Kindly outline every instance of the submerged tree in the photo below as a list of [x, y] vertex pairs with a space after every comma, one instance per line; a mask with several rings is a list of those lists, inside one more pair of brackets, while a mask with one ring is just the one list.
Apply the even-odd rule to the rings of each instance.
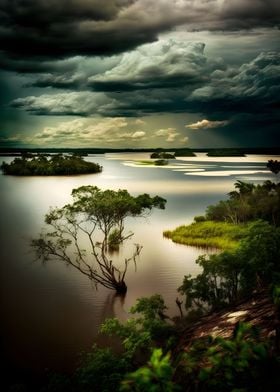
[[[153, 207], [164, 209], [166, 200], [158, 196], [151, 197], [147, 194], [143, 194], [136, 197], [131, 196], [126, 190], [107, 190], [103, 191], [94, 186], [82, 186], [72, 191], [73, 203], [66, 205], [62, 208], [53, 208], [45, 217], [45, 221], [52, 231], [42, 232], [39, 238], [33, 240], [31, 245], [35, 248], [38, 258], [45, 262], [51, 259], [61, 261], [73, 267], [89, 278], [96, 286], [100, 284], [105, 287], [115, 290], [119, 293], [125, 293], [127, 289], [125, 278], [129, 263], [136, 262], [136, 258], [140, 253], [142, 247], [136, 243], [133, 254], [129, 258], [125, 258], [122, 267], [116, 266], [109, 253], [110, 239], [114, 235], [114, 245], [120, 245], [134, 233], [124, 233], [124, 222], [127, 217], [133, 217], [146, 216]], [[84, 249], [86, 246], [89, 250]]]

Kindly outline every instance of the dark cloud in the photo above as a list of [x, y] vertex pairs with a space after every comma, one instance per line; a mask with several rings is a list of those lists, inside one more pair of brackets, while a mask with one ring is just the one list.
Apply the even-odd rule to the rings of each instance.
[[[167, 84], [170, 74], [169, 63], [162, 70], [159, 78], [154, 83], [162, 83], [161, 88], [149, 88], [139, 91], [135, 81], [139, 81], [139, 73], [147, 63], [145, 56], [143, 59], [144, 65], [139, 63], [138, 70], [123, 79], [123, 85], [125, 81], [130, 86], [134, 86], [134, 90], [128, 91], [125, 87], [123, 92], [112, 91], [102, 92], [92, 92], [88, 91], [54, 94], [47, 94], [37, 97], [33, 96], [14, 100], [13, 105], [35, 114], [68, 114], [114, 116], [135, 116], [158, 113], [169, 113], [192, 112], [216, 115], [220, 119], [223, 112], [231, 116], [237, 113], [274, 113], [278, 107], [280, 88], [280, 54], [275, 52], [263, 52], [253, 60], [238, 67], [219, 67], [214, 70], [211, 61], [199, 61], [196, 84], [189, 76], [188, 66], [186, 64], [185, 81], [183, 75], [176, 88]], [[196, 57], [201, 58], [203, 50], [199, 51], [193, 46], [193, 65]], [[116, 77], [118, 65], [108, 73]], [[151, 78], [146, 71], [147, 84]], [[165, 76], [167, 79], [167, 83], [163, 83]], [[178, 63], [180, 69], [180, 60], [177, 56]], [[191, 69], [197, 71], [196, 65]], [[108, 75], [110, 87], [110, 79]]]
[[[89, 78], [88, 83], [94, 90], [101, 91], [130, 91], [139, 89], [169, 88], [200, 83], [207, 80], [207, 71], [213, 66], [212, 62], [208, 63], [204, 51], [205, 43], [187, 43], [184, 41], [176, 41], [171, 39], [143, 46], [137, 50], [126, 54], [122, 57], [118, 65], [104, 73]], [[215, 63], [216, 68], [218, 63]]]
[[280, 22], [280, 2], [277, 0], [234, 0], [225, 1], [221, 10], [221, 17], [225, 22], [225, 26], [229, 29], [245, 29], [249, 27], [274, 26], [279, 26]]
[[[0, 65], [7, 69], [13, 69], [23, 72], [30, 72], [47, 66], [47, 61], [79, 55], [85, 56], [110, 55], [130, 50], [144, 43], [155, 41], [160, 33], [184, 24], [187, 30], [226, 30], [247, 29], [266, 26], [270, 27], [279, 25], [279, 18], [280, 8], [278, 0], [211, 0], [159, 0], [155, 1], [145, 0], [108, 0], [101, 2], [97, 0], [0, 0]], [[43, 65], [34, 64], [43, 60]]]
[[113, 92], [132, 91], [146, 89], [154, 89], [183, 87], [187, 85], [198, 86], [206, 83], [211, 72], [218, 69], [224, 70], [226, 67], [225, 63], [220, 59], [207, 59], [204, 53], [205, 43], [192, 43], [182, 40], [166, 39], [150, 44], [146, 44], [135, 50], [118, 57], [115, 62], [105, 69], [106, 65], [102, 59], [102, 72], [97, 72], [96, 67], [81, 67], [73, 72], [60, 72], [43, 74], [32, 83], [32, 86], [39, 87], [47, 87], [80, 90], [88, 90], [108, 92]]
[[132, 6], [135, 0], [107, 0], [101, 4], [99, 0], [52, 0], [48, 1], [42, 0], [1, 0], [0, 9], [0, 46], [2, 51], [3, 65], [8, 67], [10, 61], [12, 66], [15, 60], [20, 60], [20, 69], [24, 70], [23, 58], [30, 64], [30, 59], [40, 60], [60, 58], [78, 55], [98, 55], [118, 53], [136, 46], [142, 43], [156, 39], [157, 29], [161, 30], [160, 26], [152, 26], [146, 29], [147, 26], [142, 26], [137, 15], [131, 20], [125, 16], [121, 17], [118, 15]]
[[105, 113], [105, 109], [110, 110], [110, 107], [117, 106], [115, 102], [101, 93], [85, 92], [73, 92], [54, 94], [44, 94], [40, 96], [31, 96], [23, 98], [18, 98], [13, 101], [11, 106], [14, 108], [20, 108], [32, 114], [38, 115], [67, 116], [88, 116], [96, 114], [97, 115]]

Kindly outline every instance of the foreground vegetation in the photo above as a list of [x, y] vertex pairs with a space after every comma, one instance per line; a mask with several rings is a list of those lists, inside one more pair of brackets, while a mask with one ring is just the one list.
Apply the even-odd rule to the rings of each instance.
[[[156, 294], [149, 298], [140, 298], [130, 312], [132, 317], [122, 324], [118, 319], [107, 319], [101, 328], [101, 332], [119, 339], [121, 350], [117, 355], [113, 349], [94, 346], [91, 352], [85, 355], [74, 373], [68, 377], [54, 376], [49, 379], [47, 384], [35, 390], [42, 392], [106, 392], [110, 391], [159, 392], [248, 392], [277, 391], [280, 387], [280, 271], [279, 184], [267, 182], [262, 185], [247, 184], [238, 182], [235, 191], [230, 193], [229, 199], [208, 208], [205, 217], [197, 217], [194, 224], [182, 229], [189, 237], [201, 235], [209, 239], [223, 236], [229, 238], [225, 251], [209, 256], [200, 256], [197, 261], [201, 268], [201, 273], [196, 276], [185, 276], [178, 290], [184, 299], [184, 315], [182, 309], [183, 304], [177, 297], [176, 302], [182, 313], [182, 318], [170, 319], [162, 297]], [[202, 316], [212, 313], [214, 321], [217, 313], [253, 297], [256, 292], [265, 293], [274, 304], [273, 334], [268, 335], [254, 326], [240, 322], [235, 325], [232, 336], [228, 337], [208, 335], [187, 340], [187, 329]], [[91, 199], [83, 205], [89, 208]], [[208, 221], [209, 213], [213, 221]]]
[[[230, 305], [236, 304], [244, 298], [249, 298], [257, 291], [266, 292], [275, 304], [275, 336], [269, 338], [247, 323], [237, 323], [232, 336], [228, 338], [207, 336], [186, 342], [186, 347], [180, 345], [181, 333], [175, 320], [171, 320], [166, 314], [166, 308], [162, 298], [158, 295], [138, 300], [136, 305], [131, 311], [132, 315], [138, 313], [138, 317], [130, 319], [122, 325], [117, 319], [108, 319], [102, 327], [102, 331], [120, 337], [123, 347], [123, 353], [117, 359], [111, 351], [110, 361], [95, 366], [100, 353], [91, 357], [91, 362], [99, 378], [100, 386], [89, 383], [87, 391], [93, 390], [102, 391], [109, 390], [145, 392], [153, 391], [158, 392], [188, 391], [192, 392], [217, 391], [229, 392], [238, 391], [247, 392], [279, 390], [280, 385], [279, 375], [280, 367], [280, 325], [279, 321], [280, 299], [280, 229], [268, 221], [261, 220], [238, 224], [223, 222], [206, 222], [200, 216], [197, 223], [187, 229], [188, 233], [198, 228], [200, 233], [209, 229], [210, 234], [220, 235], [224, 230], [230, 238], [234, 240], [234, 247], [215, 255], [199, 257], [197, 261], [203, 271], [197, 276], [185, 276], [182, 284], [178, 290], [185, 298], [185, 306], [187, 317], [182, 324], [186, 326], [195, 316], [199, 317], [210, 312], [220, 311]], [[120, 376], [115, 385], [108, 386], [106, 374], [111, 366], [112, 357], [114, 363], [123, 364], [126, 376]], [[181, 303], [177, 298], [176, 303], [181, 307]]]
[[20, 158], [16, 158], [9, 164], [5, 162], [2, 163], [1, 168], [2, 172], [7, 175], [28, 176], [41, 176], [64, 175], [70, 175], [85, 174], [98, 173], [102, 171], [102, 168], [99, 164], [86, 161], [79, 155], [65, 156], [59, 154], [51, 157], [46, 157], [45, 155], [33, 156], [25, 155]]

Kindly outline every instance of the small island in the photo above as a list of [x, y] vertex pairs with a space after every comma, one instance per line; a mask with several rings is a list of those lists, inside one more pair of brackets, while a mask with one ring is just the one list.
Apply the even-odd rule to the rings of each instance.
[[235, 149], [212, 149], [214, 150], [209, 150], [207, 154], [208, 157], [245, 157], [246, 155], [241, 150]]
[[189, 225], [185, 225], [175, 228], [177, 229], [164, 231], [164, 237], [172, 240], [173, 242], [185, 245], [195, 246], [203, 248], [212, 248], [224, 250], [233, 250], [237, 247], [240, 240], [245, 237], [248, 232], [248, 224], [235, 224], [227, 222], [217, 222], [209, 220], [200, 221], [195, 219], [195, 222]]
[[151, 159], [175, 159], [175, 154], [174, 154], [167, 152], [153, 152], [150, 156]]
[[102, 172], [102, 166], [96, 163], [85, 161], [80, 155], [64, 156], [61, 153], [53, 156], [49, 157], [42, 155], [32, 157], [24, 155], [22, 157], [16, 158], [9, 164], [5, 162], [2, 163], [1, 168], [2, 172], [6, 175], [27, 176], [46, 176], [69, 175], [89, 174]]

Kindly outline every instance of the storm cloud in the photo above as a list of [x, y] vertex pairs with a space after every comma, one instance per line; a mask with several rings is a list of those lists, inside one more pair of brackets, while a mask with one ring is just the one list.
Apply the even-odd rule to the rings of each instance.
[[101, 6], [99, 0], [48, 0], [0, 0], [0, 45], [1, 49], [0, 64], [6, 68], [19, 66], [20, 71], [29, 70], [33, 62], [40, 61], [55, 60], [80, 55], [84, 56], [111, 55], [133, 49], [139, 45], [157, 40], [160, 33], [181, 26], [188, 30], [200, 30], [221, 31], [241, 29], [249, 29], [263, 26], [270, 27], [279, 25], [280, 6], [278, 0], [164, 0], [159, 0], [152, 2], [148, 0], [105, 0]]
[[[227, 113], [242, 112], [270, 111], [276, 108], [280, 91], [280, 54], [275, 52], [264, 52], [248, 63], [243, 64], [239, 67], [230, 67], [221, 62], [213, 62], [204, 55], [204, 44], [191, 45], [191, 49], [187, 45], [183, 46], [180, 43], [172, 46], [171, 52], [166, 45], [166, 52], [161, 56], [152, 55], [148, 58], [140, 50], [125, 56], [115, 67], [101, 75], [96, 76], [96, 80], [101, 80], [105, 91], [87, 91], [30, 96], [14, 100], [12, 106], [21, 108], [34, 114], [63, 115], [75, 115], [88, 116], [96, 114], [108, 116], [137, 116], [150, 113], [169, 112], [203, 112], [207, 114], [223, 111]], [[165, 44], [158, 44], [158, 48], [164, 48]], [[174, 57], [176, 61], [174, 67], [171, 66]]]
[[[214, 145], [220, 135], [242, 142], [242, 132], [248, 140], [264, 140], [269, 132], [270, 141], [278, 135], [279, 120], [280, 66], [279, 41], [280, 2], [276, 0], [108, 0], [0, 0], [0, 76], [1, 134], [8, 143], [35, 143], [39, 144], [74, 143], [77, 139], [83, 146], [91, 141], [120, 146], [135, 142], [169, 145], [198, 141], [201, 134], [205, 135], [201, 142], [211, 139]], [[252, 133], [258, 135], [258, 139], [252, 139]], [[109, 130], [103, 133], [102, 128]]]

